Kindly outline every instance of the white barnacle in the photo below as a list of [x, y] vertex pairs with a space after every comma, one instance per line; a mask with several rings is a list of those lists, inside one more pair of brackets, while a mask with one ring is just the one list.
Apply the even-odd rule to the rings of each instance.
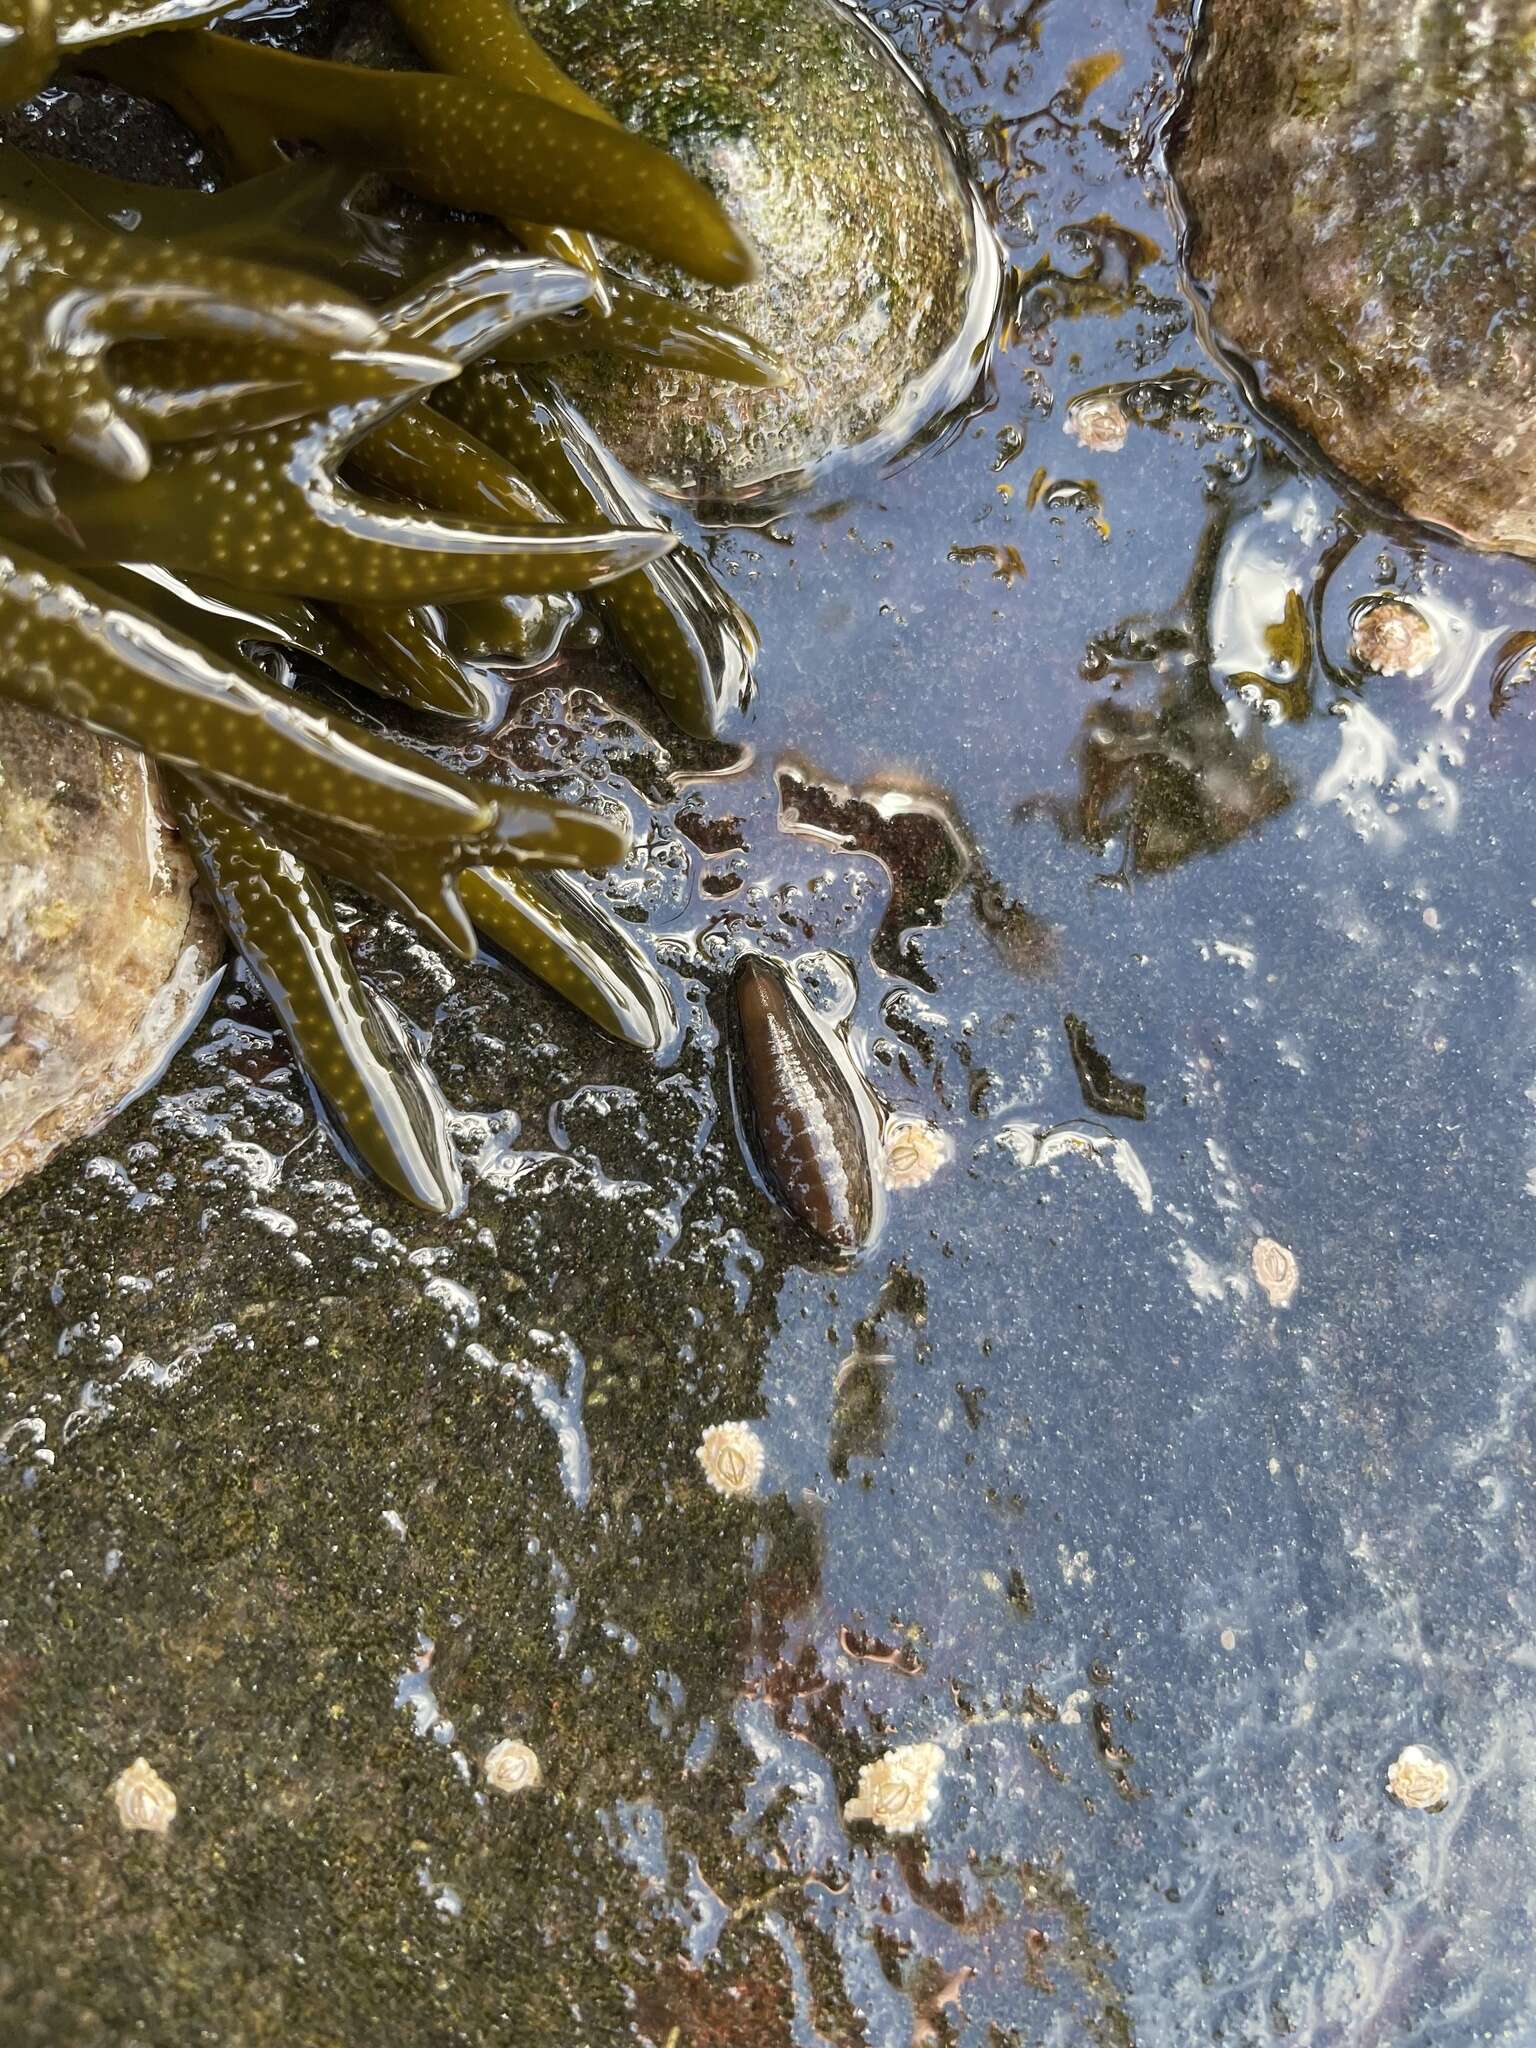
[[1114, 396], [1098, 395], [1075, 401], [1068, 409], [1065, 422], [1066, 432], [1083, 447], [1092, 452], [1117, 452], [1126, 444], [1129, 422], [1126, 414]]
[[119, 1774], [111, 1787], [120, 1823], [125, 1829], [163, 1835], [167, 1833], [177, 1813], [177, 1796], [144, 1757], [140, 1756]]
[[496, 1744], [485, 1756], [483, 1768], [487, 1784], [494, 1790], [506, 1796], [536, 1790], [543, 1781], [542, 1765], [535, 1751], [527, 1743], [507, 1737]]
[[936, 1809], [945, 1757], [942, 1748], [932, 1741], [893, 1747], [873, 1762], [860, 1767], [858, 1793], [845, 1804], [844, 1816], [847, 1821], [870, 1820], [890, 1834], [909, 1834], [926, 1825]]
[[1265, 1236], [1255, 1242], [1250, 1259], [1255, 1279], [1273, 1308], [1287, 1307], [1295, 1295], [1299, 1284], [1299, 1264], [1293, 1252], [1275, 1239]]
[[1403, 1806], [1412, 1810], [1438, 1812], [1449, 1803], [1453, 1787], [1452, 1773], [1446, 1764], [1419, 1746], [1411, 1744], [1405, 1747], [1388, 1767], [1386, 1783], [1389, 1794]]
[[936, 1126], [920, 1118], [897, 1118], [886, 1126], [883, 1142], [883, 1171], [886, 1185], [893, 1189], [917, 1188], [931, 1180], [953, 1157], [955, 1147], [948, 1135]]
[[750, 1426], [742, 1422], [727, 1422], [711, 1426], [705, 1430], [696, 1455], [708, 1482], [715, 1491], [729, 1498], [747, 1498], [756, 1492], [764, 1469], [765, 1455], [762, 1440]]
[[1366, 668], [1384, 675], [1420, 676], [1432, 666], [1439, 652], [1439, 640], [1433, 625], [1418, 609], [1400, 598], [1384, 598], [1365, 603], [1356, 609], [1352, 622], [1352, 649], [1356, 659]]

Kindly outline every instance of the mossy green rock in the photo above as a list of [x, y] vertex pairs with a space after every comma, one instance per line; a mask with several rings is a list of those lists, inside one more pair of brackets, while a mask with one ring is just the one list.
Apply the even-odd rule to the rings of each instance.
[[668, 275], [664, 282], [699, 308], [749, 330], [782, 358], [791, 380], [782, 392], [711, 384], [693, 375], [594, 356], [572, 359], [565, 383], [622, 461], [658, 486], [709, 501], [748, 501], [802, 481], [840, 447], [894, 448], [971, 388], [996, 297], [998, 260], [948, 136], [918, 86], [865, 21], [829, 0], [533, 0], [521, 12], [546, 48], [620, 120], [671, 151], [723, 198], [762, 256], [762, 279], [736, 293], [703, 289]]
[[1536, 80], [1536, 0], [1211, 0], [1173, 165], [1191, 217], [1191, 261], [1221, 338], [1254, 364], [1263, 397], [1361, 485], [1418, 518], [1453, 529], [1478, 546], [1536, 556]]

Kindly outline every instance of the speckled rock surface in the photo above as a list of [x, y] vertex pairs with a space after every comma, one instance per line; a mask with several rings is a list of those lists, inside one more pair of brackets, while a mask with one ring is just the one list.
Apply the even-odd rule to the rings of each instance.
[[194, 899], [192, 867], [161, 820], [152, 770], [141, 755], [0, 701], [0, 1194], [67, 1143], [94, 1130], [163, 1063], [194, 1014], [199, 993], [222, 953], [222, 940], [207, 911]]
[[539, 38], [587, 90], [625, 122], [671, 150], [727, 200], [764, 260], [762, 280], [738, 292], [711, 291], [668, 278], [696, 307], [746, 328], [782, 357], [792, 377], [785, 391], [754, 391], [595, 356], [573, 359], [564, 381], [627, 466], [660, 486], [712, 501], [748, 500], [816, 468], [831, 451], [854, 443], [891, 451], [965, 395], [978, 376], [975, 352], [989, 330], [998, 288], [998, 259], [946, 131], [915, 83], [867, 20], [828, 0], [587, 0], [535, 0], [523, 12]]
[[1452, 528], [1479, 546], [1536, 555], [1536, 130], [1528, 115], [1536, 93], [1536, 0], [1211, 0], [1174, 164], [1193, 224], [1191, 259], [1222, 340], [1255, 364], [1263, 396], [1356, 481], [1418, 518]]

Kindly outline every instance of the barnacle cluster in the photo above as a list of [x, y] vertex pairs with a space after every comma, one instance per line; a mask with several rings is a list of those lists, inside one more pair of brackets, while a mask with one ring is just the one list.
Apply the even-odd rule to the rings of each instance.
[[[559, 395], [558, 362], [569, 350], [611, 349], [752, 385], [776, 382], [779, 368], [747, 336], [609, 268], [609, 245], [641, 251], [718, 286], [748, 279], [754, 258], [716, 201], [670, 158], [617, 125], [547, 59], [506, 0], [389, 0], [429, 70], [376, 70], [287, 54], [212, 27], [226, 0], [15, 0], [0, 16], [0, 90], [14, 102], [71, 63], [168, 102], [212, 146], [230, 181], [214, 194], [133, 184], [7, 146], [0, 156], [0, 694], [138, 746], [159, 763], [167, 799], [227, 929], [277, 1010], [346, 1147], [400, 1195], [445, 1213], [462, 1199], [442, 1096], [401, 1018], [353, 967], [325, 878], [360, 887], [462, 958], [485, 942], [555, 987], [616, 1038], [653, 1048], [666, 1033], [668, 993], [636, 940], [563, 870], [598, 869], [624, 853], [622, 828], [546, 793], [466, 778], [385, 726], [391, 702], [449, 719], [483, 722], [495, 707], [464, 649], [492, 650], [531, 596], [582, 590], [680, 727], [711, 738], [748, 686], [755, 636], [703, 563], [650, 515]], [[374, 694], [378, 716], [355, 715], [324, 695], [326, 670]]]

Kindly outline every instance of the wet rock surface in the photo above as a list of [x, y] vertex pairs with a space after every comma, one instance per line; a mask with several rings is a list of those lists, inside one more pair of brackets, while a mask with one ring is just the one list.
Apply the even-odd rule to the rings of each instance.
[[[1518, 666], [1536, 634], [1529, 575], [1435, 539], [1409, 547], [1280, 450], [1185, 325], [1163, 184], [1132, 146], [1172, 93], [1181, 26], [1149, 3], [999, 15], [958, 4], [883, 17], [960, 116], [1029, 285], [991, 412], [892, 480], [855, 476], [832, 512], [714, 538], [712, 559], [763, 631], [760, 688], [738, 750], [679, 742], [576, 634], [547, 673], [522, 680], [490, 761], [623, 801], [641, 828], [605, 895], [654, 948], [683, 1025], [669, 1062], [629, 1057], [511, 972], [449, 965], [385, 916], [348, 906], [355, 952], [433, 1046], [472, 1191], [453, 1225], [408, 1214], [350, 1174], [310, 1106], [269, 1010], [237, 971], [159, 1088], [0, 1207], [0, 2011], [24, 2048], [194, 2040], [772, 2048], [1179, 2048], [1224, 2040], [1527, 2048], [1536, 1858], [1524, 1817], [1536, 1779], [1532, 1181], [1536, 727]], [[749, 947], [797, 964], [892, 1116], [940, 1133], [936, 1170], [890, 1189], [884, 1233], [862, 1261], [825, 1259], [751, 1185], [731, 1127], [721, 1027], [732, 964]], [[1395, 595], [1433, 625], [1437, 656], [1419, 676], [1373, 672], [1352, 651], [1359, 609]], [[882, 1758], [941, 1749], [932, 1811], [911, 1835], [864, 1811]], [[1145, 1096], [1141, 1121], [1086, 1103], [1065, 1017]], [[719, 1491], [698, 1452], [724, 1426], [762, 1447], [751, 1492]], [[1125, 413], [1124, 446], [1086, 449], [1071, 410], [1105, 394]], [[142, 1757], [163, 1796], [126, 1828], [116, 1788]], [[540, 1782], [505, 1792], [509, 1743], [534, 1752]], [[1445, 1771], [1422, 1795], [1408, 1750]], [[893, 785], [933, 808], [887, 815]]]
[[742, 291], [714, 292], [668, 278], [698, 310], [745, 328], [781, 358], [790, 382], [783, 391], [713, 385], [686, 372], [594, 357], [577, 358], [561, 372], [567, 388], [629, 469], [665, 489], [718, 504], [777, 497], [805, 482], [834, 451], [862, 443], [866, 454], [892, 453], [977, 383], [998, 292], [997, 255], [949, 136], [921, 90], [870, 22], [838, 0], [592, 0], [575, 7], [539, 0], [523, 12], [546, 46], [608, 110], [675, 154], [728, 201], [761, 255], [763, 278]]
[[1193, 271], [1208, 293], [1216, 332], [1251, 364], [1264, 398], [1354, 480], [1416, 518], [1451, 528], [1479, 546], [1536, 556], [1536, 247], [1529, 232], [1536, 184], [1536, 137], [1527, 113], [1536, 95], [1536, 6], [1527, 0], [1357, 0], [1214, 0], [1202, 13], [1202, 40], [1176, 142], [1175, 169], [1191, 219]]
[[192, 867], [162, 816], [153, 771], [134, 751], [0, 702], [0, 1194], [58, 1149], [97, 1130], [131, 1092], [153, 1077], [192, 1022], [204, 984], [222, 956], [223, 942], [208, 911], [194, 899]]

